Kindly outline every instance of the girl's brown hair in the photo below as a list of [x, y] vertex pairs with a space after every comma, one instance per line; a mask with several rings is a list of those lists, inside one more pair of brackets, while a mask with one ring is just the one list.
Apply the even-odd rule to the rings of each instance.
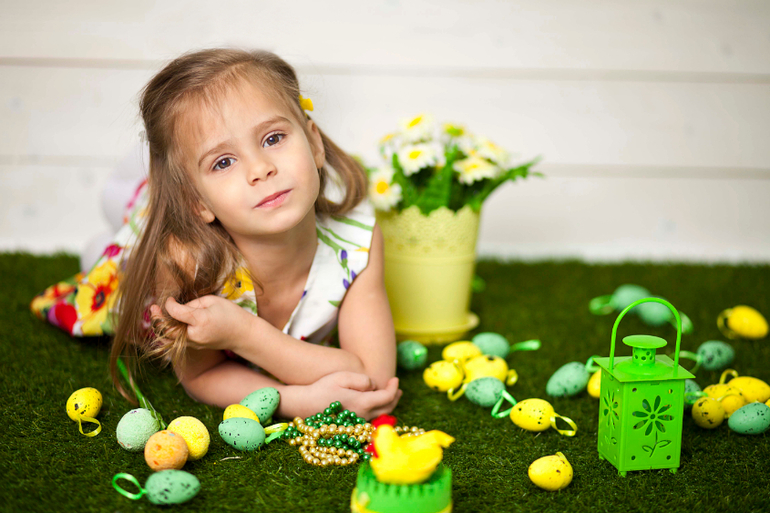
[[[130, 377], [139, 353], [176, 365], [183, 361], [187, 340], [185, 325], [169, 316], [164, 307], [167, 298], [172, 297], [183, 304], [202, 296], [218, 292], [240, 265], [240, 253], [230, 236], [218, 221], [207, 223], [197, 214], [203, 200], [190, 177], [178, 136], [183, 129], [182, 116], [198, 108], [212, 108], [226, 93], [248, 81], [270, 97], [285, 104], [299, 121], [307, 118], [299, 103], [300, 89], [294, 68], [271, 52], [230, 49], [209, 49], [185, 54], [174, 60], [153, 77], [141, 92], [140, 109], [149, 148], [149, 202], [144, 231], [127, 260], [117, 291], [119, 299], [117, 326], [110, 357], [110, 370], [113, 382], [122, 395], [135, 404], [132, 394], [118, 379], [117, 361], [120, 356], [128, 356]], [[335, 170], [346, 193], [338, 203], [324, 197], [325, 186], [330, 177], [325, 167], [319, 168], [320, 192], [315, 205], [316, 213], [322, 215], [341, 215], [349, 211], [365, 198], [367, 183], [366, 175], [361, 165], [343, 151], [320, 130], [327, 163]], [[162, 306], [164, 318], [148, 326], [147, 310], [152, 303]]]

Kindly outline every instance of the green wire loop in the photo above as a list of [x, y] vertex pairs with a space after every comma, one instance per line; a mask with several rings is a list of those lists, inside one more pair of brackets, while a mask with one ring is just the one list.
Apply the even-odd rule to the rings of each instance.
[[702, 362], [702, 357], [696, 353], [684, 350], [680, 350], [679, 355], [683, 358], [691, 360], [696, 362], [695, 366], [689, 371], [694, 374], [695, 374], [700, 367]]
[[612, 300], [613, 295], [604, 295], [591, 299], [589, 303], [589, 309], [592, 314], [597, 315], [606, 315], [612, 313], [614, 310], [611, 300]]
[[516, 343], [511, 346], [509, 352], [522, 351], [533, 351], [538, 350], [541, 346], [541, 340], [535, 339], [525, 341]]
[[117, 366], [122, 376], [134, 392], [141, 407], [150, 411], [152, 415], [158, 422], [162, 430], [167, 428], [167, 424], [163, 420], [159, 412], [157, 412], [146, 397], [141, 392], [133, 380], [130, 381], [126, 367], [121, 358], [117, 358]]
[[[500, 399], [496, 403], [493, 408], [491, 413], [492, 417], [497, 418], [504, 418], [508, 416], [514, 407], [517, 403], [516, 399], [511, 396], [506, 390], [502, 390]], [[500, 409], [506, 400], [511, 403], [511, 408], [508, 409], [500, 413]]]
[[598, 358], [601, 356], [597, 355], [592, 355], [587, 361], [585, 366], [586, 370], [590, 373], [594, 373], [599, 370], [600, 370], [600, 367], [594, 363], [594, 358]]
[[[125, 473], [117, 473], [112, 479], [112, 484], [115, 489], [121, 494], [126, 497], [132, 500], [137, 500], [141, 498], [146, 492], [146, 490], [142, 488], [140, 484], [133, 475]], [[140, 489], [139, 493], [132, 493], [125, 490], [118, 485], [117, 482], [120, 479], [125, 479], [131, 482], [136, 485]]]

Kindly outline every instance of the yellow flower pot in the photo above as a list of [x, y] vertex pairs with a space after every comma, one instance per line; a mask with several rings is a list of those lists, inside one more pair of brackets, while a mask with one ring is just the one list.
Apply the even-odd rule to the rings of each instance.
[[399, 212], [377, 212], [377, 221], [384, 236], [385, 282], [398, 340], [410, 339], [429, 344], [445, 343], [457, 340], [478, 325], [479, 317], [469, 311], [472, 281], [474, 274], [477, 240], [480, 215], [467, 206], [455, 213], [444, 206], [424, 216], [416, 205]]

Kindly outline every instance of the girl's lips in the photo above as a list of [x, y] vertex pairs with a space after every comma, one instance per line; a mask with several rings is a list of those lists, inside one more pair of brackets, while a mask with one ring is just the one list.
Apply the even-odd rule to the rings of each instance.
[[257, 203], [256, 208], [267, 208], [280, 206], [284, 202], [291, 190], [284, 190], [269, 196], [264, 199], [258, 204]]

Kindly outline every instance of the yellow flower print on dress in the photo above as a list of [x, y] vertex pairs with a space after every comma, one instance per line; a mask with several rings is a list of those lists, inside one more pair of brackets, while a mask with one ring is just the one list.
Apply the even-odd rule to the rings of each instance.
[[236, 300], [246, 293], [254, 290], [253, 283], [248, 272], [244, 267], [240, 267], [232, 278], [226, 282], [221, 293], [229, 300]]
[[99, 335], [104, 333], [103, 325], [107, 319], [107, 315], [115, 303], [117, 294], [114, 294], [118, 283], [116, 262], [108, 259], [104, 264], [93, 269], [87, 276], [87, 280], [80, 283], [75, 299], [81, 323], [82, 335]]

